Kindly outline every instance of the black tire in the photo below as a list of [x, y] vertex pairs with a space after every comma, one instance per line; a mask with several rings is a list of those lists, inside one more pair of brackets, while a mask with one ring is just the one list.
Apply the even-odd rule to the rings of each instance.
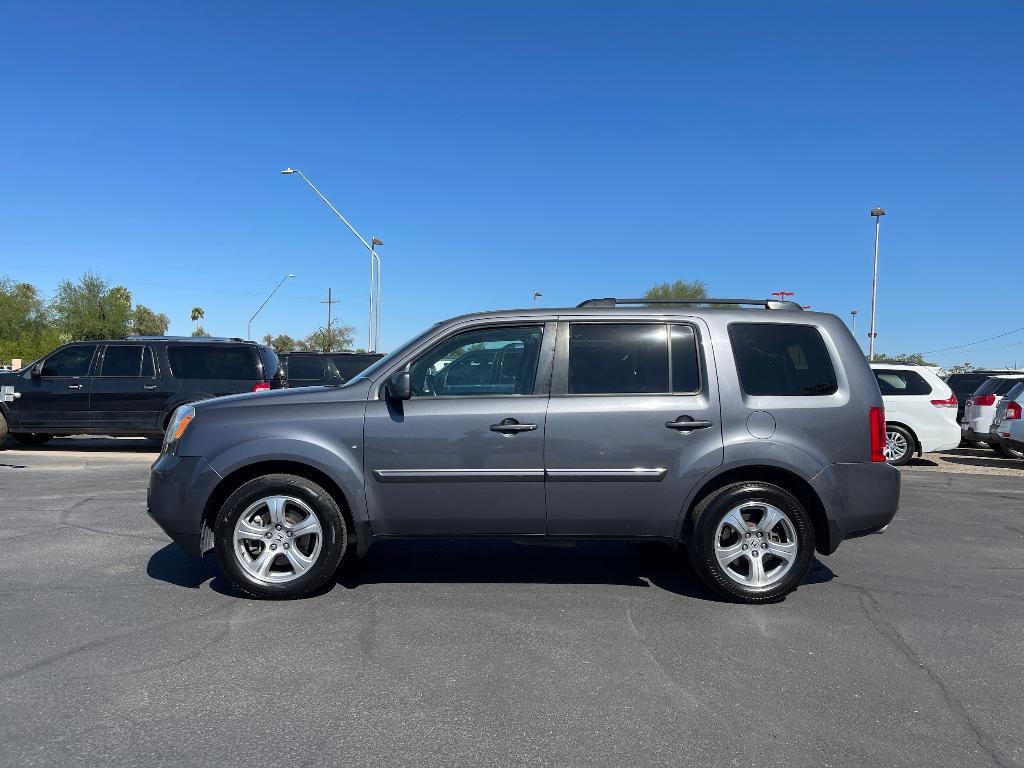
[[31, 446], [38, 446], [46, 443], [53, 439], [54, 435], [45, 433], [11, 433], [11, 437], [18, 442], [24, 445]]
[[979, 449], [983, 448], [988, 447], [987, 444], [981, 441], [963, 439], [962, 444], [966, 447], [974, 449]]
[[994, 450], [1005, 458], [1014, 459], [1020, 459], [1024, 458], [1024, 452], [1019, 451], [1003, 444], [996, 443], [990, 445]]
[[[738, 602], [751, 603], [764, 603], [778, 600], [797, 588], [806, 575], [814, 556], [815, 542], [813, 523], [805, 508], [792, 494], [777, 486], [762, 482], [748, 481], [725, 486], [702, 500], [695, 509], [693, 530], [688, 549], [693, 568], [708, 587], [719, 594]], [[741, 584], [727, 574], [715, 554], [715, 539], [726, 516], [738, 507], [748, 505], [756, 509], [758, 503], [770, 504], [786, 515], [791, 523], [795, 533], [796, 554], [790, 567], [778, 580], [764, 587], [754, 587]]]
[[887, 462], [893, 466], [902, 466], [908, 463], [913, 457], [916, 447], [916, 440], [910, 431], [899, 425], [886, 423], [886, 438], [887, 446], [890, 441], [890, 435], [895, 436], [901, 440], [905, 448], [901, 454], [891, 457], [887, 456]]
[[2, 412], [0, 412], [0, 448], [2, 448], [7, 438], [9, 433], [7, 420]]
[[[334, 577], [340, 566], [349, 542], [350, 532], [344, 513], [338, 502], [321, 486], [301, 476], [285, 474], [269, 474], [248, 481], [228, 497], [218, 514], [214, 525], [216, 553], [222, 568], [231, 581], [246, 594], [259, 598], [282, 599], [296, 599], [315, 593]], [[234, 534], [235, 526], [243, 512], [260, 499], [276, 495], [289, 496], [306, 504], [316, 514], [322, 533], [319, 553], [313, 564], [304, 572], [287, 582], [274, 583], [257, 579], [242, 566], [235, 551]], [[273, 556], [272, 568], [279, 564], [286, 564], [282, 549], [279, 555]], [[299, 544], [297, 539], [292, 541], [293, 545]]]

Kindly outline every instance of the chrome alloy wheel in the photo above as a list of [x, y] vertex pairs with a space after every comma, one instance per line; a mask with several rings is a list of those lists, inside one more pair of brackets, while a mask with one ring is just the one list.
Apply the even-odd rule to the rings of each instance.
[[798, 541], [795, 528], [789, 517], [777, 507], [761, 502], [748, 502], [734, 508], [724, 516], [717, 529], [714, 541], [716, 558], [724, 573], [736, 583], [747, 587], [764, 588], [775, 584], [789, 572], [798, 555]]
[[909, 445], [905, 435], [898, 431], [886, 431], [886, 441], [884, 451], [884, 456], [887, 461], [897, 461], [903, 457], [909, 449]]
[[323, 535], [320, 522], [312, 508], [302, 500], [291, 496], [270, 496], [254, 502], [239, 516], [234, 528], [234, 553], [239, 564], [255, 580], [270, 583], [284, 583], [296, 579], [316, 563], [322, 547]]

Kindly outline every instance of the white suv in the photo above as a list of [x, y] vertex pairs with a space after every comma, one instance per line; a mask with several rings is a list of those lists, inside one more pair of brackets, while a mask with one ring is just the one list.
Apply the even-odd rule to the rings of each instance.
[[956, 422], [957, 398], [950, 388], [929, 369], [924, 366], [872, 363], [871, 367], [878, 383], [885, 407], [886, 429], [885, 458], [891, 464], [899, 466], [907, 463], [914, 454], [957, 448], [961, 439], [961, 431]]
[[966, 403], [961, 423], [962, 436], [966, 441], [990, 444], [990, 432], [1000, 399], [1005, 395], [1019, 382], [1024, 379], [1024, 374], [993, 375], [980, 385]]

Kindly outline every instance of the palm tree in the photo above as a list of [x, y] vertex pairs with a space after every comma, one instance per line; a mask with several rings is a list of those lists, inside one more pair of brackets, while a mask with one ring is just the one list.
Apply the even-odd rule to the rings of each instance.
[[196, 328], [199, 329], [199, 321], [205, 318], [205, 314], [204, 310], [200, 307], [193, 307], [191, 311], [191, 320], [196, 324]]

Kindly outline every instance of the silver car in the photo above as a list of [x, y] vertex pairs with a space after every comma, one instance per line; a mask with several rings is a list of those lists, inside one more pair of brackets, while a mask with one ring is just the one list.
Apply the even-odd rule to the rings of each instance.
[[319, 590], [334, 578], [349, 549], [361, 556], [374, 542], [389, 537], [503, 536], [527, 539], [596, 537], [659, 540], [685, 548], [698, 574], [715, 592], [748, 603], [777, 599], [799, 586], [816, 552], [830, 555], [843, 540], [884, 530], [898, 509], [900, 474], [885, 462], [885, 417], [878, 385], [855, 340], [837, 316], [802, 311], [790, 302], [703, 300], [697, 305], [599, 298], [573, 308], [494, 311], [462, 316], [436, 324], [340, 387], [316, 387], [219, 398], [178, 408], [168, 428], [162, 454], [151, 470], [149, 513], [177, 543], [194, 556], [215, 552], [225, 572], [246, 594], [289, 599]]

